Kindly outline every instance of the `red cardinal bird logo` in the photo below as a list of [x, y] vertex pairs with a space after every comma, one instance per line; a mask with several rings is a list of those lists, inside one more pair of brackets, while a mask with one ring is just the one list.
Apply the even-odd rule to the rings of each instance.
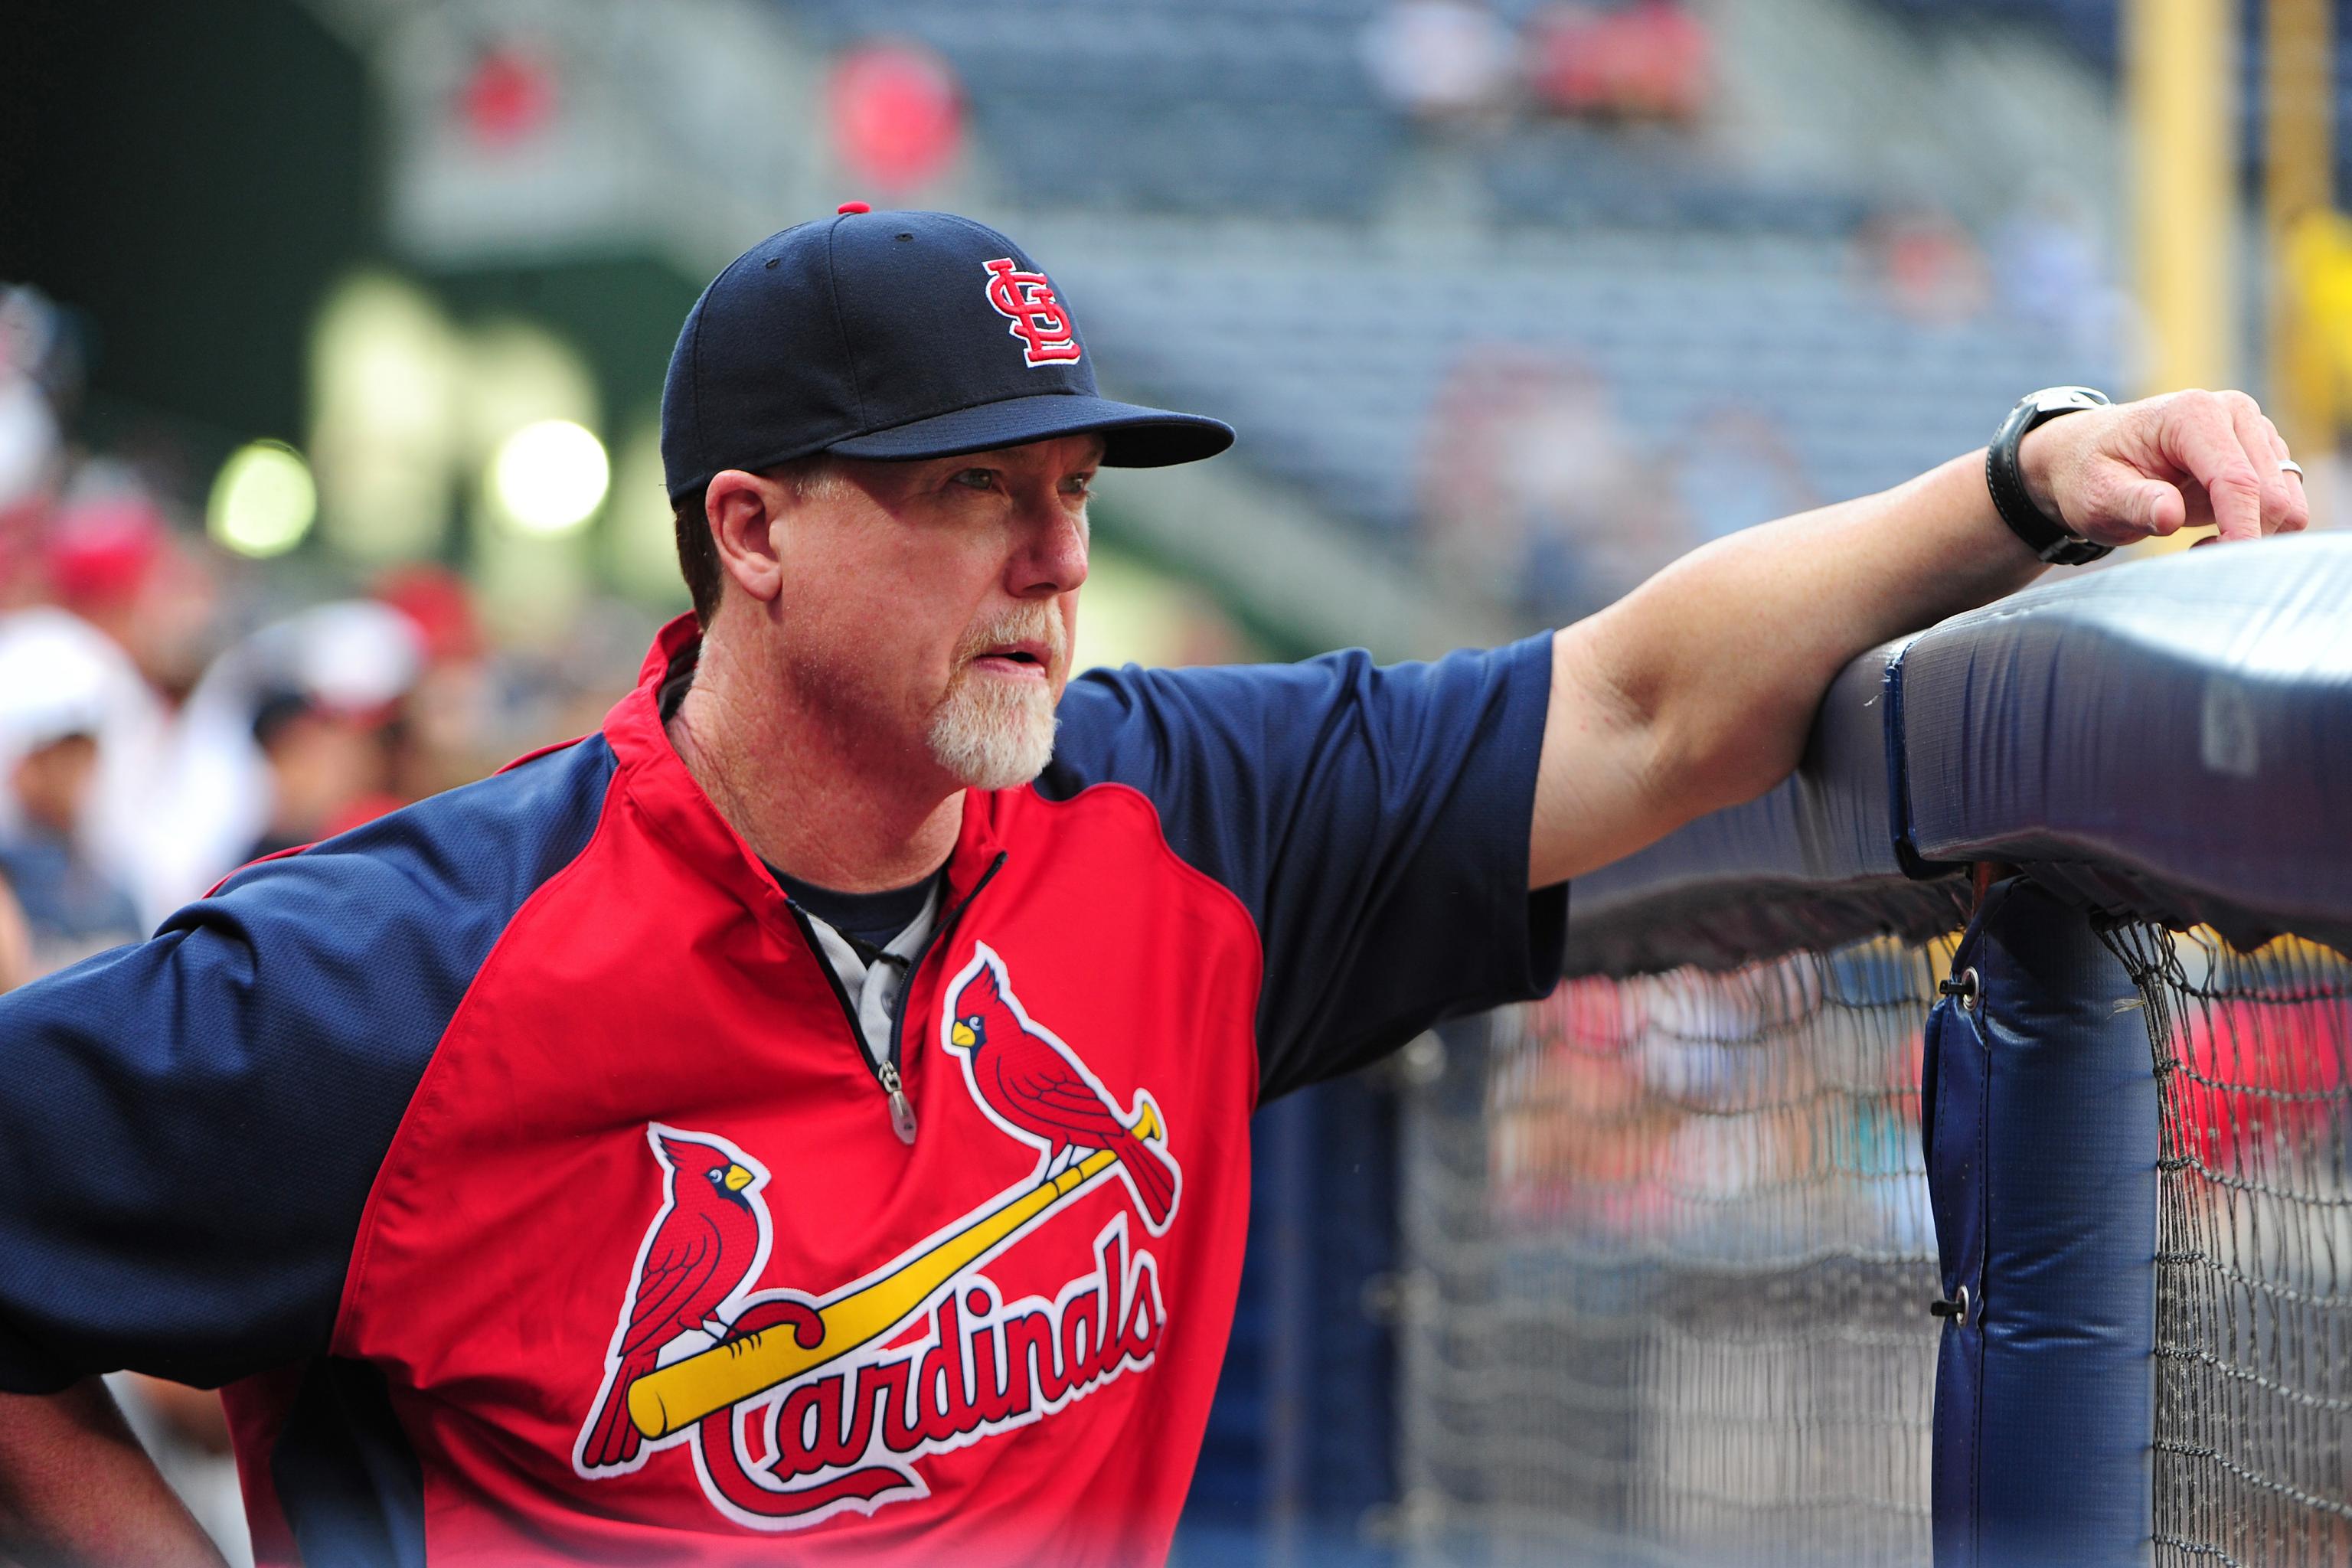
[[609, 1352], [604, 1384], [575, 1447], [574, 1465], [582, 1476], [632, 1470], [644, 1462], [642, 1436], [627, 1412], [629, 1385], [658, 1365], [665, 1349], [689, 1333], [724, 1342], [742, 1295], [766, 1261], [771, 1244], [770, 1219], [760, 1194], [768, 1178], [764, 1167], [723, 1138], [649, 1123], [646, 1135], [664, 1174], [664, 1205], [647, 1231]]
[[952, 988], [943, 1020], [944, 1046], [962, 1056], [971, 1092], [988, 1118], [1005, 1131], [1045, 1151], [1041, 1176], [1055, 1175], [1071, 1160], [1095, 1150], [1110, 1151], [1151, 1235], [1164, 1235], [1177, 1205], [1181, 1173], [1164, 1149], [1165, 1137], [1148, 1143], [1136, 1131], [1150, 1105], [1152, 1121], [1165, 1127], [1148, 1094], [1139, 1089], [1132, 1107], [1122, 1114], [1101, 1082], [1065, 1042], [1031, 1020], [1012, 990], [1003, 960], [984, 944], [977, 944], [974, 958]]

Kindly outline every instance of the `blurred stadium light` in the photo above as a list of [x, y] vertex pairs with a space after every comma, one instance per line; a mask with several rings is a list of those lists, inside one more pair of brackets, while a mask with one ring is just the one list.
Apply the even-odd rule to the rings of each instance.
[[[513, 319], [488, 324], [467, 335], [459, 416], [472, 500], [468, 537], [470, 569], [484, 614], [505, 636], [545, 647], [570, 626], [592, 587], [586, 552], [575, 528], [601, 503], [607, 486], [604, 450], [589, 428], [600, 423], [599, 391], [592, 372], [576, 348], [535, 322]], [[550, 460], [550, 446], [594, 450], [594, 472], [562, 475]], [[593, 479], [593, 495], [576, 485]]]
[[207, 508], [207, 524], [212, 536], [230, 551], [259, 559], [279, 554], [299, 543], [317, 516], [318, 492], [310, 468], [299, 454], [279, 442], [252, 442], [234, 452], [215, 479]]
[[337, 551], [361, 563], [431, 558], [443, 549], [449, 514], [452, 468], [457, 448], [456, 393], [461, 378], [457, 334], [434, 301], [415, 285], [379, 270], [348, 279], [325, 300], [312, 327], [310, 356], [310, 440], [322, 492], [324, 537]]
[[490, 488], [507, 521], [524, 532], [545, 536], [570, 534], [586, 524], [603, 503], [609, 487], [610, 467], [604, 447], [593, 432], [569, 418], [540, 420], [513, 431], [501, 441], [490, 462]]

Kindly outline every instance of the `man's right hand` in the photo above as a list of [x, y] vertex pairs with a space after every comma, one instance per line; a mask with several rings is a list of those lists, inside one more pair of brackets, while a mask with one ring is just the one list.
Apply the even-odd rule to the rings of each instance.
[[102, 1382], [91, 1377], [51, 1396], [0, 1394], [0, 1557], [33, 1568], [121, 1568], [129, 1563], [161, 1568], [225, 1568], [221, 1554], [170, 1489], [128, 1427]]

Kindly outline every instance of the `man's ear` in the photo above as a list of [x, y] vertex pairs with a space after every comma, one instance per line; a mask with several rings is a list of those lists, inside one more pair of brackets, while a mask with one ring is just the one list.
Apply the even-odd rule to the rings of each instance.
[[785, 500], [785, 486], [780, 481], [741, 469], [725, 469], [712, 477], [706, 490], [705, 510], [721, 571], [749, 595], [761, 602], [773, 601], [781, 592], [782, 567], [773, 524]]

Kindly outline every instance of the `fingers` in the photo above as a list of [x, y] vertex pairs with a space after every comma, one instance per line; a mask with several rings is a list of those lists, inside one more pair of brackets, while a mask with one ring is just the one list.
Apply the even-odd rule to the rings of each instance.
[[2309, 525], [2309, 505], [2299, 479], [2281, 468], [2287, 456], [2286, 445], [2253, 399], [2241, 392], [2210, 393], [2200, 391], [2180, 394], [2162, 400], [2155, 440], [2163, 458], [2191, 482], [2184, 496], [2192, 521], [2196, 521], [2200, 490], [2222, 540], [2254, 539], [2266, 533], [2296, 531]]
[[2289, 471], [2288, 478], [2294, 500], [2294, 507], [2278, 530], [2282, 532], [2301, 532], [2309, 527], [2310, 513], [2307, 491], [2300, 467]]
[[2299, 476], [2291, 478], [2283, 467], [2289, 450], [2272, 420], [2263, 415], [2255, 400], [2246, 394], [2233, 391], [2220, 395], [2231, 415], [2235, 434], [2256, 471], [2262, 489], [2262, 522], [2263, 532], [2298, 532], [2309, 524], [2308, 505]]
[[2274, 424], [2265, 417], [2262, 421], [2280, 464], [2282, 482], [2285, 496], [2275, 531], [2279, 532], [2299, 532], [2308, 528], [2311, 519], [2307, 489], [2300, 466], [2290, 463], [2287, 444], [2277, 433]]
[[2221, 536], [2225, 540], [2257, 539], [2263, 534], [2263, 480], [2241, 439], [2231, 410], [2222, 395], [2193, 391], [2167, 400], [2158, 438], [2165, 455], [2207, 492]]

